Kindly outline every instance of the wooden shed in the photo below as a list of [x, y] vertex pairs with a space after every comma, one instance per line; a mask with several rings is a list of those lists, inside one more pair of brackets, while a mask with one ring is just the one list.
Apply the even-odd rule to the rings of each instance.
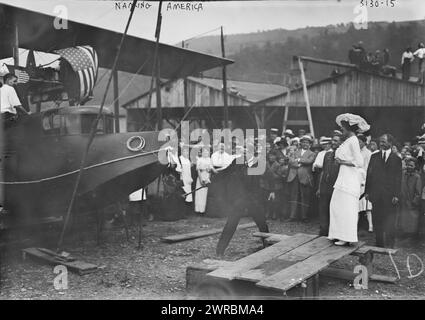
[[[345, 72], [307, 85], [307, 90], [316, 136], [327, 135], [336, 127], [335, 119], [338, 114], [346, 112], [356, 113], [366, 118], [372, 127], [371, 132], [374, 137], [385, 132], [393, 133], [397, 138], [408, 140], [415, 136], [425, 119], [425, 86], [414, 82], [402, 80], [396, 77], [390, 77], [353, 68]], [[278, 106], [289, 107], [288, 119], [295, 125], [307, 117], [305, 108], [306, 104], [302, 86], [288, 92], [265, 99], [256, 103], [257, 107], [274, 108]], [[282, 108], [271, 125], [282, 126], [284, 108]]]
[[[191, 121], [191, 127], [214, 128], [223, 127], [223, 100], [222, 79], [187, 77], [189, 78], [169, 81], [161, 85], [161, 101], [163, 121], [163, 127], [175, 127], [187, 113], [186, 119]], [[263, 127], [264, 122], [261, 116], [261, 111], [252, 106], [258, 101], [270, 96], [274, 96], [287, 90], [284, 86], [273, 84], [227, 80], [227, 101], [231, 128], [250, 128]], [[149, 130], [149, 125], [155, 117], [156, 101], [156, 95], [152, 94], [149, 101], [149, 91], [121, 105], [127, 110], [127, 131]]]

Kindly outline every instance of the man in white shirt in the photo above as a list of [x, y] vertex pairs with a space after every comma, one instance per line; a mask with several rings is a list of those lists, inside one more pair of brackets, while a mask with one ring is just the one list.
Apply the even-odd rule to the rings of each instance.
[[425, 46], [422, 42], [418, 45], [418, 49], [412, 54], [418, 58], [418, 67], [419, 77], [418, 82], [422, 82], [424, 79], [425, 67], [424, 63], [425, 53]]
[[318, 153], [315, 160], [313, 164], [312, 170], [315, 171], [320, 171], [323, 167], [324, 157], [326, 153], [326, 152], [331, 151], [331, 145], [332, 139], [329, 137], [321, 137], [319, 141], [319, 144], [322, 146], [323, 150]]
[[0, 90], [0, 100], [1, 114], [7, 119], [16, 119], [17, 115], [17, 109], [25, 114], [29, 114], [23, 107], [13, 86], [17, 84], [17, 77], [13, 74], [9, 73], [4, 76], [4, 83]]
[[225, 152], [225, 146], [223, 142], [218, 145], [219, 149], [212, 154], [211, 159], [211, 161], [214, 167], [220, 169], [218, 170], [223, 169], [227, 167], [232, 163], [235, 158], [235, 157]]

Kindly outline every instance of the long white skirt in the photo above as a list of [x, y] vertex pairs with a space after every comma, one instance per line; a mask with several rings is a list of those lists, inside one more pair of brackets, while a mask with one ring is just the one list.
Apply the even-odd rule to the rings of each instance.
[[185, 202], [192, 203], [193, 199], [192, 193], [189, 192], [192, 192], [192, 185], [189, 183], [184, 183], [183, 187], [182, 187], [185, 193], [189, 193], [185, 198]]
[[[208, 187], [207, 187], [199, 189], [195, 193], [195, 212], [204, 213], [206, 209], [207, 199], [208, 191]], [[196, 189], [197, 189], [201, 187], [201, 183], [199, 177], [198, 178], [196, 184]]]
[[330, 221], [328, 238], [332, 240], [335, 239], [348, 242], [358, 242], [357, 233], [358, 218], [359, 206], [359, 200], [356, 196], [338, 189], [334, 189], [330, 204]]

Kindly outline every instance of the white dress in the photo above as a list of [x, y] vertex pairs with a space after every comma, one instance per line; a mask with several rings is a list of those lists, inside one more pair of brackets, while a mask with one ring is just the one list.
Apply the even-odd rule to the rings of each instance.
[[196, 184], [196, 189], [198, 189], [195, 193], [195, 212], [204, 213], [206, 209], [207, 200], [208, 192], [208, 187], [199, 189], [203, 185], [210, 183], [210, 172], [212, 168], [212, 163], [210, 157], [205, 158], [200, 156], [197, 161], [197, 170], [200, 172], [197, 179]]
[[330, 205], [330, 221], [328, 238], [349, 242], [358, 242], [357, 229], [359, 206], [359, 200], [361, 189], [361, 184], [362, 180], [361, 173], [361, 169], [363, 165], [363, 158], [360, 150], [360, 146], [356, 136], [352, 136], [344, 141], [344, 142], [335, 152], [335, 158], [351, 162], [354, 166], [341, 165], [337, 179], [335, 183]]
[[188, 202], [192, 202], [193, 200], [192, 191], [192, 183], [193, 181], [191, 173], [191, 164], [190, 160], [185, 157], [181, 155], [180, 157], [181, 169], [181, 179], [183, 183], [183, 189], [185, 193], [190, 193], [185, 197], [185, 201]]

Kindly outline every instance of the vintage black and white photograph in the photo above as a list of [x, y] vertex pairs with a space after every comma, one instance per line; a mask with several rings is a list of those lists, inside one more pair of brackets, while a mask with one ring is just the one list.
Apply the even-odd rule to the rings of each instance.
[[224, 1], [0, 0], [0, 300], [138, 300], [199, 301], [251, 300], [256, 303], [210, 304], [203, 308], [179, 307], [167, 302], [157, 316], [263, 315], [267, 308], [261, 300], [424, 300], [425, 294], [425, 2], [421, 0], [304, 0]]

